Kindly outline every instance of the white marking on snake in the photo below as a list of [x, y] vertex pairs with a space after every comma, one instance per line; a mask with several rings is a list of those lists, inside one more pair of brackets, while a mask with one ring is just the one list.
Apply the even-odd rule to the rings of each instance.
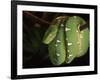
[[59, 56], [61, 55], [57, 53], [56, 55]]
[[73, 43], [68, 43], [68, 46], [71, 46], [72, 44]]
[[69, 49], [68, 52], [70, 52]]
[[70, 58], [72, 55], [69, 55]]
[[69, 55], [68, 58], [72, 57], [72, 55]]
[[72, 29], [66, 28], [65, 27], [65, 31], [68, 31]]
[[61, 27], [64, 27], [64, 24], [61, 24]]
[[74, 18], [77, 18], [75, 15]]
[[75, 31], [78, 32], [78, 30]]
[[57, 40], [58, 43], [62, 41], [58, 40]]

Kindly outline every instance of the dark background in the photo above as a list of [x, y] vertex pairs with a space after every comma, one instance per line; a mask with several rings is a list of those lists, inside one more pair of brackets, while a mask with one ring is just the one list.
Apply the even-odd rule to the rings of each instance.
[[[85, 19], [88, 25], [89, 23], [89, 14], [83, 14], [69, 13], [71, 14], [67, 13], [59, 13], [43, 12], [23, 11], [23, 59], [22, 57], [23, 61], [23, 68], [35, 68], [50, 67], [55, 67], [57, 66], [55, 66], [51, 63], [49, 58], [48, 55], [49, 54], [48, 51], [48, 45], [43, 44], [42, 41], [44, 34], [47, 29], [51, 23], [53, 19], [54, 19], [59, 16], [79, 16]], [[69, 66], [84, 66], [89, 65], [89, 48], [87, 52], [84, 56], [83, 56], [79, 58], [74, 59], [72, 63], [59, 66], [58, 66], [56, 67], [66, 66], [66, 67]]]

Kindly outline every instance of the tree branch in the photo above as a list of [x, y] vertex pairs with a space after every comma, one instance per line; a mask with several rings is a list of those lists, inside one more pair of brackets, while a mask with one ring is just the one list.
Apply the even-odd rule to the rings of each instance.
[[41, 22], [49, 25], [50, 23], [44, 20], [39, 18], [31, 13], [31, 12], [26, 11], [25, 10], [24, 15], [30, 16], [29, 17], [33, 18], [34, 21], [35, 19], [39, 21], [37, 22]]

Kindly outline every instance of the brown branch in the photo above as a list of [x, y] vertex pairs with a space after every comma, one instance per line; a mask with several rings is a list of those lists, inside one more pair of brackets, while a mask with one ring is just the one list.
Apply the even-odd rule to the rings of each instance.
[[41, 19], [34, 15], [30, 12], [27, 11], [27, 13], [25, 10], [24, 14], [31, 17], [32, 19], [33, 17], [33, 21], [35, 19], [39, 21], [37, 22], [41, 22], [49, 25], [50, 23], [42, 19]]
[[86, 21], [86, 24], [80, 26], [80, 30], [82, 31], [84, 29], [89, 27], [89, 21]]

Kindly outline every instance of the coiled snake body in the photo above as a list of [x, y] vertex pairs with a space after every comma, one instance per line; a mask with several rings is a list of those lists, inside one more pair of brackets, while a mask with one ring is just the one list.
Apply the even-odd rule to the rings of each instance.
[[55, 65], [68, 64], [72, 62], [75, 58], [82, 56], [87, 52], [89, 45], [89, 31], [88, 27], [82, 30], [80, 30], [80, 26], [86, 24], [86, 21], [82, 18], [78, 16], [74, 16], [70, 17], [66, 16], [60, 16], [53, 20], [52, 24], [50, 26], [47, 30], [44, 36], [43, 41], [46, 44], [48, 44], [49, 56], [52, 64]]

